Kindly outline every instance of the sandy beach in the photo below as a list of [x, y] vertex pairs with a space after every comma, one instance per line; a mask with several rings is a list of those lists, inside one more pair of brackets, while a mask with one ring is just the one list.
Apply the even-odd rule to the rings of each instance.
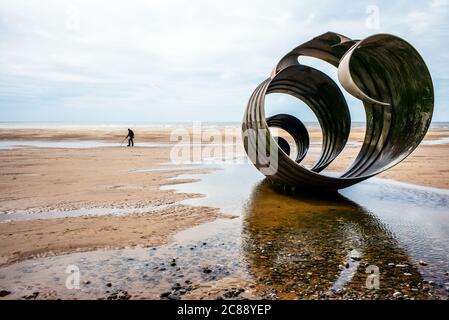
[[[0, 266], [7, 266], [34, 258], [105, 249], [114, 249], [138, 247], [148, 248], [171, 244], [174, 240], [173, 236], [180, 231], [220, 219], [232, 220], [236, 215], [232, 212], [224, 212], [216, 207], [186, 205], [181, 201], [205, 196], [194, 192], [180, 192], [163, 186], [172, 185], [177, 176], [176, 184], [190, 184], [198, 179], [183, 177], [183, 174], [206, 174], [220, 169], [197, 165], [186, 168], [185, 164], [170, 163], [170, 152], [173, 142], [170, 138], [173, 128], [137, 128], [136, 148], [118, 147], [123, 137], [123, 130], [111, 128], [102, 129], [80, 128], [1, 128], [0, 141], [25, 142], [96, 141], [118, 145], [114, 147], [64, 148], [56, 147], [6, 147], [0, 150], [0, 211], [4, 218], [0, 224]], [[444, 142], [449, 136], [449, 129], [432, 129], [417, 150], [403, 162], [378, 177], [427, 187], [449, 189], [449, 144]], [[249, 280], [233, 279], [232, 275], [217, 282], [213, 280], [198, 285], [183, 298], [215, 298], [230, 288], [242, 287], [251, 288], [241, 297], [257, 297], [260, 293]], [[335, 163], [330, 166], [329, 170], [341, 171], [349, 165], [358, 152], [363, 136], [363, 129], [355, 129], [351, 134], [351, 142]], [[320, 133], [316, 130], [311, 130], [312, 141], [320, 142]], [[237, 145], [236, 156], [243, 156], [242, 147]], [[151, 147], [138, 146], [142, 142], [158, 144]], [[313, 163], [313, 149], [312, 157], [304, 163], [308, 165]], [[237, 127], [233, 131], [237, 140], [239, 132]], [[1, 286], [5, 287], [10, 284], [0, 280]], [[118, 214], [110, 214], [107, 210], [117, 210]], [[33, 214], [40, 217], [33, 220]]]

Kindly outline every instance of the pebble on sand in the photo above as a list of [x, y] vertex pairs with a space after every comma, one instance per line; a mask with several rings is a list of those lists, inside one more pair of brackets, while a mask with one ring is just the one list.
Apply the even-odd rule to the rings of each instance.
[[202, 268], [202, 271], [205, 273], [211, 273], [212, 271], [208, 265], [204, 265]]
[[179, 294], [177, 293], [172, 293], [168, 295], [168, 299], [171, 300], [179, 300], [180, 298]]
[[0, 293], [0, 297], [4, 297], [10, 294], [12, 292], [5, 290], [1, 290]]
[[419, 263], [421, 266], [426, 266], [429, 264], [423, 260], [420, 260]]

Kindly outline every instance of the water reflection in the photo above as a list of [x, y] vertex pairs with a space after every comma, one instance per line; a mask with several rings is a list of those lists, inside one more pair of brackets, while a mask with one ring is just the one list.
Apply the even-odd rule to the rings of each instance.
[[[427, 287], [423, 287], [421, 274], [387, 226], [368, 210], [354, 202], [340, 195], [324, 199], [320, 199], [295, 195], [287, 195], [274, 188], [268, 182], [264, 181], [256, 186], [246, 205], [242, 232], [243, 248], [247, 263], [248, 272], [260, 282], [263, 295], [273, 294], [281, 298], [320, 298], [329, 297], [362, 298], [391, 297], [396, 290], [409, 297], [427, 297]], [[370, 265], [378, 266], [380, 273], [380, 289], [375, 291], [366, 289], [366, 268]]]

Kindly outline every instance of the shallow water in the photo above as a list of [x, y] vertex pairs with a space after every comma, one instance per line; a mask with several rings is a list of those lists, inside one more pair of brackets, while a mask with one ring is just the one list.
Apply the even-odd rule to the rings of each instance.
[[[286, 257], [292, 257], [295, 251], [299, 252], [308, 250], [294, 248], [295, 244], [313, 247], [310, 251], [317, 256], [319, 261], [327, 260], [324, 264], [328, 267], [333, 265], [335, 271], [340, 263], [344, 265], [349, 264], [339, 275], [325, 278], [337, 278], [332, 284], [333, 288], [341, 288], [356, 275], [345, 270], [353, 268], [356, 261], [350, 258], [352, 250], [358, 250], [365, 264], [377, 265], [387, 278], [384, 284], [392, 288], [400, 284], [406, 284], [408, 280], [435, 282], [435, 288], [441, 285], [443, 295], [449, 280], [447, 273], [449, 269], [449, 190], [418, 186], [376, 178], [341, 191], [336, 197], [327, 200], [288, 194], [274, 190], [258, 172], [247, 166], [232, 166], [205, 176], [200, 181], [187, 185], [182, 184], [174, 186], [178, 192], [187, 192], [204, 193], [207, 197], [184, 200], [184, 204], [220, 207], [224, 212], [240, 214], [241, 218], [226, 223], [233, 225], [234, 230], [241, 229], [240, 236], [254, 248], [261, 248], [268, 237], [272, 236], [282, 245], [284, 250], [289, 242], [285, 239], [294, 239], [292, 248], [287, 249]], [[192, 238], [206, 231], [217, 228], [217, 221], [179, 233], [185, 238], [188, 233]], [[322, 268], [321, 263], [312, 262], [315, 265], [303, 266], [299, 269], [307, 270]], [[399, 274], [396, 268], [390, 268], [393, 263], [397, 265], [408, 264]], [[281, 270], [291, 263], [291, 259], [287, 259], [277, 266]], [[271, 260], [264, 270], [276, 268]], [[292, 276], [298, 276], [297, 266], [293, 266]], [[282, 278], [288, 277], [287, 269], [280, 272]], [[255, 257], [265, 256], [256, 249]], [[426, 267], [419, 264], [420, 260], [427, 262]], [[276, 260], [283, 256], [276, 251]], [[364, 274], [360, 277], [359, 282], [367, 278]], [[185, 175], [180, 178], [192, 178], [192, 175]], [[239, 237], [239, 232], [235, 232], [233, 236]], [[301, 234], [306, 234], [303, 240]], [[256, 232], [248, 236], [249, 232]]]
[[[123, 142], [122, 144], [102, 141], [76, 140], [63, 140], [59, 141], [45, 140], [0, 140], [0, 149], [38, 148], [66, 148], [70, 149], [73, 148], [77, 149], [111, 147], [127, 147], [127, 141]], [[233, 144], [202, 143], [195, 144], [179, 143], [163, 143], [139, 141], [135, 141], [135, 147], [157, 148], [179, 146], [211, 146], [209, 147], [218, 146], [232, 146]]]
[[427, 145], [440, 145], [449, 144], [449, 137], [444, 137], [433, 140], [424, 140], [422, 143], [422, 144]]
[[[223, 218], [179, 232], [173, 243], [155, 248], [138, 248], [115, 250], [104, 250], [33, 259], [0, 268], [0, 287], [13, 292], [8, 298], [18, 298], [38, 290], [43, 298], [59, 297], [66, 298], [94, 298], [105, 297], [114, 290], [123, 289], [135, 297], [158, 298], [161, 292], [176, 291], [177, 283], [186, 288], [228, 277], [254, 281], [259, 296], [270, 298], [391, 298], [394, 292], [399, 291], [412, 298], [447, 298], [449, 259], [449, 191], [375, 179], [364, 182], [325, 199], [284, 193], [272, 187], [256, 169], [248, 165], [223, 165], [221, 170], [199, 175], [193, 174], [178, 176], [178, 179], [201, 178], [198, 182], [177, 184], [162, 187], [180, 192], [201, 193], [204, 197], [185, 200], [184, 204], [217, 207], [236, 218]], [[81, 289], [71, 291], [65, 287], [66, 269], [68, 265], [76, 265], [81, 273]], [[380, 275], [380, 289], [372, 290], [366, 289], [367, 269], [378, 268]]]
[[[63, 140], [59, 141], [43, 140], [0, 140], [0, 150], [20, 149], [27, 148], [53, 148], [76, 149], [98, 148], [115, 147], [125, 147], [128, 145], [126, 141], [122, 144], [102, 141], [76, 140]], [[189, 146], [230, 147], [235, 146], [242, 147], [240, 140], [237, 144], [223, 143], [209, 143], [205, 142], [196, 144], [194, 143], [189, 144], [181, 143], [159, 143], [155, 142], [135, 141], [135, 147], [158, 148], [180, 146]], [[425, 140], [421, 143], [424, 145], [442, 145], [449, 144], [449, 137], [444, 137], [433, 140]], [[318, 155], [320, 151], [321, 142], [312, 142], [310, 151]], [[359, 147], [363, 144], [360, 142], [348, 142], [346, 146]]]
[[22, 211], [10, 213], [0, 213], [0, 223], [8, 223], [13, 221], [36, 220], [44, 219], [67, 218], [87, 216], [121, 215], [140, 214], [145, 214], [165, 209], [175, 205], [171, 204], [169, 205], [164, 205], [146, 206], [138, 208], [88, 208], [69, 210], [57, 210], [37, 212], [30, 212]]
[[[7, 149], [30, 148], [70, 148], [81, 149], [88, 148], [111, 147], [120, 147], [120, 143], [112, 143], [100, 141], [76, 140], [71, 141], [69, 140], [56, 141], [36, 140], [0, 140], [0, 149]], [[140, 143], [139, 146], [152, 147], [162, 147], [166, 146], [165, 144], [157, 143]], [[122, 146], [126, 146], [125, 142]]]

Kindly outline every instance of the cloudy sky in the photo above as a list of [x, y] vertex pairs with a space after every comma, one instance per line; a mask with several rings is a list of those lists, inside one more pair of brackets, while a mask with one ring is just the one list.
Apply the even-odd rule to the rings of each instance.
[[[350, 5], [348, 1], [314, 0], [310, 1], [288, 0], [269, 1], [151, 0], [116, 1], [107, 0], [66, 1], [56, 0], [0, 0], [0, 121], [78, 121], [112, 122], [217, 121], [240, 121], [248, 98], [255, 87], [268, 76], [275, 64], [287, 51], [321, 33], [334, 31], [355, 39], [382, 32], [395, 34], [409, 41], [422, 55], [432, 74], [436, 96], [435, 121], [449, 121], [449, 40], [449, 0], [407, 1], [355, 1]], [[308, 121], [313, 120], [312, 114], [294, 99], [279, 95], [268, 98], [268, 112], [290, 111]], [[363, 108], [353, 99], [348, 98], [353, 120], [364, 120]], [[324, 64], [315, 64], [322, 71], [334, 73], [333, 69]]]

